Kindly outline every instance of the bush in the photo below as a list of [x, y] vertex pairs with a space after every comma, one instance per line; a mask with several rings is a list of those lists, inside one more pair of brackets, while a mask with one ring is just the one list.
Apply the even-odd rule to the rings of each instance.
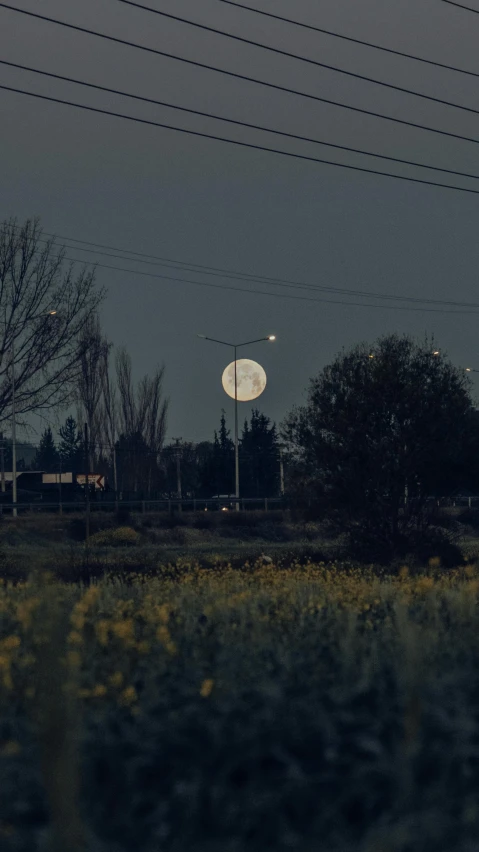
[[131, 527], [119, 527], [115, 529], [103, 530], [89, 537], [89, 544], [96, 546], [121, 546], [138, 545], [140, 538], [140, 534]]
[[430, 527], [423, 530], [413, 530], [397, 537], [395, 543], [371, 529], [356, 527], [348, 533], [348, 553], [349, 557], [369, 564], [375, 562], [389, 565], [397, 558], [407, 557], [414, 562], [425, 565], [433, 558], [438, 558], [443, 568], [454, 568], [465, 564], [464, 556], [461, 549], [455, 540], [454, 534], [439, 527]]
[[[75, 541], [80, 542], [85, 541], [86, 531], [86, 521], [84, 516], [80, 517], [75, 517], [70, 520], [68, 527], [68, 536]], [[112, 529], [114, 523], [113, 519], [103, 513], [90, 514], [90, 534], [95, 534], [101, 531]]]
[[192, 520], [192, 524], [194, 528], [201, 530], [203, 529], [208, 530], [213, 529], [216, 525], [215, 512], [209, 511], [204, 511], [193, 516]]
[[462, 524], [471, 526], [475, 531], [479, 530], [479, 509], [467, 508], [460, 513], [457, 517], [457, 521]]

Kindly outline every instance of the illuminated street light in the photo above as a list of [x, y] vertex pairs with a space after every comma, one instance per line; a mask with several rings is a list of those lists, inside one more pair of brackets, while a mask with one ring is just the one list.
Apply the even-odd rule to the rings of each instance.
[[[235, 496], [239, 501], [239, 455], [238, 432], [238, 406], [237, 383], [237, 349], [244, 346], [259, 342], [272, 342], [276, 340], [276, 336], [272, 334], [261, 338], [238, 344], [231, 343], [209, 337], [203, 334], [196, 334], [199, 338], [234, 348], [235, 382], [235, 445]], [[239, 502], [236, 502], [236, 509], [239, 510]]]

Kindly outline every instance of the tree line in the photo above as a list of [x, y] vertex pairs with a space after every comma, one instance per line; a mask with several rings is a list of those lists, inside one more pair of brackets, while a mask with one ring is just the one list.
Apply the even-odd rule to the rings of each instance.
[[[179, 439], [163, 445], [160, 452], [133, 436], [121, 435], [113, 448], [113, 458], [99, 446], [90, 456], [89, 472], [105, 476], [110, 488], [114, 488], [115, 476], [119, 492], [128, 497], [155, 499], [165, 497], [201, 498], [208, 499], [216, 495], [233, 495], [235, 482], [234, 444], [227, 429], [225, 412], [222, 411], [219, 429], [214, 431], [214, 439], [196, 443]], [[280, 485], [280, 455], [275, 425], [257, 409], [253, 409], [249, 421], [245, 420], [239, 443], [239, 453], [241, 473], [241, 493], [243, 497], [278, 496]], [[50, 426], [46, 427], [28, 468], [48, 472], [68, 472], [84, 475], [86, 462], [84, 431], [70, 414], [59, 429], [57, 440]], [[11, 459], [11, 446], [7, 450], [7, 464]], [[140, 479], [139, 470], [146, 471], [147, 477]], [[26, 469], [26, 464], [20, 464], [20, 469]], [[90, 450], [95, 450], [91, 441]]]
[[[286, 492], [296, 513], [326, 521], [368, 553], [402, 551], [434, 525], [434, 507], [440, 499], [464, 488], [479, 494], [479, 424], [469, 376], [426, 338], [423, 342], [396, 334], [384, 336], [372, 344], [362, 343], [342, 352], [309, 381], [306, 403], [289, 411], [279, 428], [255, 408], [243, 426], [240, 440], [241, 496], [271, 496], [280, 490], [280, 444], [283, 448]], [[169, 402], [164, 393], [164, 364], [134, 383], [131, 357], [124, 346], [114, 350], [102, 332], [98, 314], [106, 292], [97, 286], [94, 269], [76, 269], [53, 238], [46, 239], [36, 218], [20, 225], [13, 218], [0, 225], [0, 430], [7, 431], [15, 391], [16, 423], [25, 427], [28, 415], [70, 412], [56, 436], [46, 428], [32, 464], [45, 471], [57, 465], [84, 472], [86, 455], [91, 470], [105, 475], [118, 491], [149, 495], [160, 493], [206, 496], [234, 493], [234, 449], [224, 412], [211, 440], [196, 444], [181, 440], [165, 443]], [[82, 424], [87, 424], [87, 447]]]

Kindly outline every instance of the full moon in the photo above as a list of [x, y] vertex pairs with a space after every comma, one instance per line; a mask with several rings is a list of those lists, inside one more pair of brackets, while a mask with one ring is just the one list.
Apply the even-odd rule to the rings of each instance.
[[[241, 359], [236, 361], [237, 381], [237, 397], [238, 401], [249, 401], [258, 398], [266, 387], [266, 373], [260, 364], [248, 359]], [[222, 376], [222, 384], [225, 391], [231, 398], [235, 399], [235, 362], [231, 362], [225, 369]]]

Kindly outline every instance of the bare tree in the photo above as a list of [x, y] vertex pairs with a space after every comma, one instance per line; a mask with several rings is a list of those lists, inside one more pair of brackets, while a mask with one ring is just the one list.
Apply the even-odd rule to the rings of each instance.
[[131, 357], [125, 347], [121, 347], [117, 352], [115, 361], [117, 382], [119, 395], [119, 431], [123, 434], [132, 434], [136, 431], [137, 417], [135, 398], [132, 382], [131, 369]]
[[77, 388], [78, 422], [87, 424], [89, 433], [90, 456], [93, 460], [102, 454], [103, 425], [105, 413], [104, 387], [105, 377], [108, 373], [109, 353], [112, 345], [103, 336], [98, 315], [92, 315], [85, 325], [79, 341], [80, 357], [80, 370]]
[[84, 268], [76, 274], [74, 264], [67, 262], [64, 249], [57, 246], [54, 239], [45, 240], [37, 218], [28, 220], [20, 226], [14, 218], [0, 224], [0, 423], [9, 417], [12, 403], [12, 365], [15, 379], [16, 410], [19, 417], [33, 411], [39, 412], [65, 405], [72, 400], [79, 377], [82, 354], [80, 342], [85, 328], [103, 300], [105, 292], [95, 286], [95, 270]]
[[150, 493], [154, 471], [158, 468], [161, 451], [165, 437], [168, 407], [169, 401], [164, 398], [163, 391], [164, 367], [158, 367], [152, 377], [145, 375], [138, 384], [136, 394], [133, 385], [131, 370], [131, 358], [124, 346], [116, 354], [116, 370], [119, 400], [118, 411], [118, 433], [123, 441], [125, 458], [122, 465], [124, 472], [127, 467], [130, 472], [127, 476], [134, 490], [138, 491], [139, 479], [141, 474], [144, 489]]

